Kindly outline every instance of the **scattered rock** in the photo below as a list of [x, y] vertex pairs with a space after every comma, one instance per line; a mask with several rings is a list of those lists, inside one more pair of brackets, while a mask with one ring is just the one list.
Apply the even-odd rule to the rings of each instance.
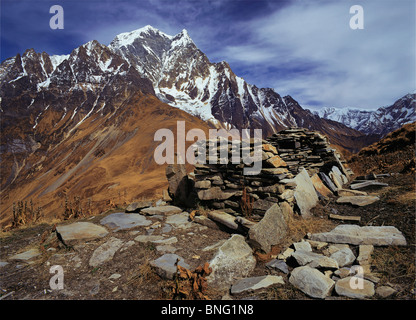
[[91, 240], [104, 237], [109, 233], [104, 227], [88, 222], [76, 222], [71, 224], [65, 225], [57, 226], [57, 229], [60, 234], [65, 242], [73, 240]]
[[141, 211], [142, 214], [153, 216], [156, 215], [170, 215], [180, 213], [183, 211], [181, 208], [174, 206], [168, 205], [166, 206], [152, 207], [146, 208], [142, 210]]
[[361, 265], [367, 265], [371, 263], [372, 258], [371, 256], [374, 250], [374, 246], [372, 245], [360, 245], [359, 248], [359, 254], [357, 258], [357, 262]]
[[336, 261], [337, 261], [339, 267], [343, 267], [347, 265], [351, 265], [355, 260], [356, 258], [350, 248], [344, 248], [340, 250], [339, 250], [331, 255], [330, 258], [335, 260]]
[[347, 216], [334, 214], [330, 214], [329, 217], [330, 219], [337, 220], [357, 222], [360, 222], [361, 218], [362, 217], [356, 216]]
[[294, 258], [299, 265], [302, 266], [307, 265], [314, 268], [339, 269], [338, 268], [338, 262], [333, 259], [320, 254], [309, 251], [297, 250], [291, 256], [291, 258]]
[[283, 278], [280, 276], [268, 275], [266, 276], [261, 276], [242, 279], [233, 284], [231, 288], [231, 294], [238, 294], [247, 291], [252, 291], [269, 287], [269, 286], [277, 284], [284, 284]]
[[376, 294], [382, 297], [383, 298], [385, 298], [389, 297], [397, 292], [396, 290], [388, 286], [381, 286], [376, 289]]
[[364, 182], [351, 184], [350, 187], [353, 190], [361, 189], [369, 187], [387, 187], [388, 185], [387, 183], [383, 183], [376, 181], [366, 181]]
[[249, 233], [249, 241], [253, 246], [262, 250], [267, 253], [271, 251], [271, 246], [278, 244], [285, 236], [287, 232], [287, 221], [288, 217], [281, 208], [279, 204], [274, 204], [271, 208], [267, 210], [262, 220], [255, 225], [250, 228]]
[[287, 265], [285, 261], [276, 259], [272, 259], [274, 260], [269, 261], [265, 266], [270, 269], [274, 269], [279, 270], [287, 274], [289, 273], [289, 270]]
[[121, 230], [129, 229], [138, 226], [149, 226], [152, 222], [141, 215], [134, 214], [118, 213], [114, 213], [107, 216], [100, 221], [101, 224], [105, 225], [110, 228], [115, 228], [114, 232]]
[[371, 282], [357, 276], [352, 277], [348, 277], [338, 280], [335, 285], [335, 290], [338, 295], [358, 299], [363, 299], [372, 297], [375, 293], [374, 288], [374, 284]]
[[312, 268], [308, 266], [302, 266], [294, 269], [291, 273], [289, 280], [291, 284], [306, 294], [314, 298], [318, 298], [323, 299], [328, 296], [331, 292], [334, 286], [335, 282], [316, 269]]
[[156, 246], [156, 250], [163, 253], [173, 253], [178, 250], [178, 249], [170, 245], [159, 245], [161, 246]]
[[217, 288], [227, 288], [234, 282], [235, 278], [247, 277], [254, 269], [256, 264], [256, 260], [252, 254], [252, 250], [245, 240], [243, 236], [235, 234], [229, 239], [219, 248], [217, 253], [211, 261], [209, 266], [213, 269], [211, 275], [207, 277], [207, 280], [210, 285]]
[[326, 247], [329, 244], [326, 242], [317, 241], [309, 240], [310, 239], [306, 240], [310, 243], [310, 245], [318, 250], [320, 250]]
[[111, 237], [108, 241], [98, 247], [94, 252], [89, 261], [89, 265], [93, 267], [99, 266], [100, 265], [106, 262], [111, 260], [118, 249], [120, 249], [123, 244], [123, 241], [113, 237]]
[[368, 194], [365, 192], [356, 190], [340, 189], [338, 191], [338, 196], [365, 196]]
[[37, 248], [33, 248], [18, 254], [16, 254], [10, 257], [9, 260], [22, 260], [27, 261], [32, 259], [42, 254], [41, 253]]
[[314, 174], [311, 178], [312, 183], [316, 190], [319, 194], [325, 197], [328, 197], [333, 194], [324, 184], [320, 178], [318, 174]]
[[323, 172], [319, 172], [319, 175], [322, 180], [327, 187], [329, 188], [332, 193], [336, 193], [338, 189], [334, 184], [330, 178], [324, 173]]
[[296, 251], [300, 250], [307, 251], [312, 251], [312, 248], [310, 243], [306, 241], [303, 240], [300, 242], [293, 243], [293, 245]]
[[295, 250], [291, 248], [287, 248], [283, 253], [278, 255], [278, 259], [280, 259], [286, 261], [286, 259], [287, 259], [292, 255]]
[[336, 243], [346, 243], [355, 245], [370, 244], [379, 246], [390, 245], [406, 245], [406, 241], [402, 233], [393, 226], [365, 226], [361, 227], [356, 225], [349, 225], [340, 225], [329, 232], [313, 234], [308, 237], [312, 240]]
[[169, 254], [165, 254], [157, 259], [150, 262], [150, 265], [155, 268], [156, 271], [158, 275], [165, 279], [169, 279], [169, 280], [173, 279], [174, 276], [177, 271], [176, 263], [179, 261], [178, 264], [182, 267], [187, 268], [185, 269], [190, 269], [190, 266], [186, 263], [184, 259], [176, 254], [168, 253]]
[[151, 241], [152, 243], [157, 244], [164, 245], [168, 245], [173, 244], [178, 242], [177, 238], [175, 236], [170, 238], [164, 239], [163, 239]]
[[336, 200], [337, 203], [342, 204], [350, 204], [354, 206], [360, 206], [360, 207], [368, 205], [380, 200], [379, 197], [375, 196], [342, 196]]
[[119, 279], [121, 276], [121, 274], [115, 273], [111, 275], [108, 279], [113, 280]]
[[139, 202], [134, 202], [128, 205], [125, 210], [126, 213], [136, 213], [140, 212], [141, 209], [145, 208], [150, 207], [153, 205], [152, 201], [137, 201]]
[[139, 235], [134, 239], [135, 241], [144, 243], [147, 242], [153, 242], [162, 240], [165, 238], [161, 235]]
[[216, 210], [208, 212], [208, 216], [210, 219], [222, 224], [229, 228], [233, 230], [237, 230], [239, 229], [239, 225], [235, 222], [236, 218], [235, 216], [229, 214], [222, 211]]

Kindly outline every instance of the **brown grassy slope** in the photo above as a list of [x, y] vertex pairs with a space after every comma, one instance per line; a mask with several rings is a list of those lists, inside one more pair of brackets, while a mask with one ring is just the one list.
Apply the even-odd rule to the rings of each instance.
[[[83, 212], [90, 210], [92, 214], [97, 214], [116, 205], [123, 205], [137, 199], [160, 197], [163, 189], [168, 188], [165, 173], [165, 165], [158, 165], [153, 158], [154, 150], [162, 142], [154, 141], [154, 133], [161, 128], [171, 129], [176, 134], [177, 120], [185, 121], [186, 131], [192, 128], [200, 128], [208, 135], [208, 125], [199, 119], [184, 112], [160, 102], [156, 97], [150, 95], [136, 94], [123, 106], [112, 115], [94, 114], [63, 139], [50, 144], [42, 154], [38, 151], [31, 154], [26, 160], [27, 166], [21, 170], [17, 179], [1, 192], [1, 207], [0, 222], [3, 227], [10, 223], [13, 203], [19, 201], [33, 201], [36, 207], [40, 206], [46, 218], [61, 218], [66, 198], [74, 204], [74, 197], [79, 197]], [[45, 123], [39, 123], [40, 127], [49, 125]], [[49, 121], [51, 117], [45, 117], [43, 121]]]
[[383, 173], [395, 172], [404, 173], [415, 173], [415, 146], [416, 122], [405, 125], [391, 133], [381, 140], [369, 146], [364, 148], [357, 154], [352, 155], [349, 160], [349, 165], [356, 174]]

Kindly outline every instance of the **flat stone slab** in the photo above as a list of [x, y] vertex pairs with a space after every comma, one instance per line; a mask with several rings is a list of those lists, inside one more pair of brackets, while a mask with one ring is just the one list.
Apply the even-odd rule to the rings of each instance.
[[157, 259], [150, 262], [150, 265], [156, 269], [157, 274], [163, 278], [168, 279], [173, 279], [174, 275], [177, 271], [177, 266], [176, 268], [175, 263], [179, 260], [178, 264], [182, 267], [189, 269], [190, 267], [184, 260], [183, 258], [177, 255], [172, 253], [167, 253], [169, 254], [165, 254]]
[[188, 227], [189, 223], [190, 225], [191, 223], [189, 220], [189, 214], [185, 212], [181, 213], [168, 216], [166, 220], [166, 223], [175, 227]]
[[351, 184], [350, 187], [353, 190], [362, 189], [368, 187], [387, 187], [388, 185], [389, 184], [380, 182], [372, 180], [370, 181], [366, 181], [364, 182]]
[[159, 241], [165, 239], [162, 235], [139, 235], [134, 239], [135, 241], [144, 243], [147, 242], [152, 242]]
[[142, 214], [154, 216], [152, 215], [170, 215], [180, 213], [183, 211], [181, 208], [175, 206], [167, 205], [169, 206], [165, 206], [151, 207], [143, 209], [140, 211]]
[[338, 269], [339, 267], [337, 261], [333, 259], [320, 254], [309, 251], [297, 250], [290, 256], [295, 259], [298, 264], [302, 266], [307, 265], [314, 268], [315, 268]]
[[9, 258], [9, 260], [22, 260], [27, 261], [32, 259], [41, 254], [41, 252], [37, 249], [35, 247], [24, 252], [17, 254], [14, 255]]
[[106, 226], [116, 231], [128, 229], [138, 226], [149, 226], [152, 222], [141, 215], [136, 214], [122, 213], [114, 213], [107, 216], [100, 221], [101, 224]]
[[101, 238], [107, 235], [108, 233], [107, 229], [103, 227], [90, 222], [76, 222], [72, 224], [57, 226], [58, 233], [59, 232], [64, 240], [64, 241], [77, 240], [90, 240], [94, 239]]
[[286, 274], [290, 273], [287, 265], [285, 261], [276, 259], [272, 259], [274, 260], [269, 261], [265, 266], [270, 269], [280, 270]]
[[406, 245], [406, 240], [401, 232], [396, 228], [392, 226], [365, 226], [361, 227], [356, 225], [349, 225], [339, 225], [330, 232], [320, 233], [310, 235], [309, 239], [317, 241], [322, 241], [334, 243], [343, 243], [357, 245], [369, 244], [378, 246], [395, 245]]
[[368, 205], [380, 200], [379, 197], [375, 196], [340, 196], [336, 201], [337, 203], [342, 204], [350, 204], [354, 206], [360, 206], [360, 207]]
[[357, 277], [347, 277], [337, 281], [335, 285], [335, 290], [338, 295], [350, 297], [350, 298], [363, 299], [371, 297], [375, 294], [374, 285], [372, 282], [356, 276]]
[[231, 288], [231, 294], [236, 294], [241, 293], [247, 291], [252, 291], [261, 289], [266, 288], [272, 285], [279, 284], [284, 284], [283, 278], [280, 276], [266, 275], [268, 276], [261, 276], [242, 279], [233, 284]]
[[357, 190], [339, 189], [338, 192], [338, 196], [366, 196], [367, 194], [366, 192]]
[[89, 265], [93, 267], [99, 266], [100, 265], [112, 259], [117, 250], [121, 248], [123, 244], [123, 241], [114, 237], [112, 237], [106, 242], [97, 248], [94, 252], [89, 261]]

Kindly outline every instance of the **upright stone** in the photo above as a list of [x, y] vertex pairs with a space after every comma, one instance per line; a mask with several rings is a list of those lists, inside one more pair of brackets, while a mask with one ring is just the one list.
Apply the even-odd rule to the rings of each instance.
[[300, 212], [303, 217], [307, 217], [311, 216], [310, 210], [315, 207], [319, 200], [312, 182], [307, 171], [303, 167], [298, 175], [294, 179], [297, 185], [295, 191], [294, 196], [296, 200], [297, 205], [299, 208]]
[[209, 285], [218, 289], [228, 289], [230, 285], [234, 282], [236, 278], [240, 278], [248, 276], [254, 269], [256, 264], [256, 260], [253, 255], [251, 247], [246, 243], [244, 237], [240, 235], [235, 234], [229, 239], [219, 248], [217, 253], [211, 261], [210, 266], [212, 269], [212, 273], [207, 278]]

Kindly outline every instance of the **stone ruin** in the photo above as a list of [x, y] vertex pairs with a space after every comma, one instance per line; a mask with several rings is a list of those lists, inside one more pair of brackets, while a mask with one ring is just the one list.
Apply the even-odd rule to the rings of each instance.
[[[330, 147], [327, 137], [317, 132], [301, 128], [289, 128], [271, 136], [265, 140], [261, 140], [261, 154], [262, 168], [260, 173], [256, 175], [244, 175], [243, 170], [251, 165], [245, 164], [242, 159], [239, 163], [231, 163], [233, 140], [226, 140], [225, 146], [220, 143], [221, 137], [217, 141], [207, 140], [200, 144], [196, 143], [196, 152], [201, 152], [202, 144], [205, 148], [202, 152], [206, 152], [207, 164], [195, 164], [195, 171], [187, 175], [183, 165], [169, 165], [166, 170], [169, 183], [169, 195], [177, 205], [192, 207], [200, 207], [218, 210], [234, 216], [250, 217], [254, 221], [260, 221], [265, 213], [273, 204], [286, 202], [296, 212], [305, 217], [310, 216], [310, 209], [314, 207], [320, 198], [325, 198], [343, 187], [352, 175], [352, 171], [346, 168], [340, 155]], [[215, 145], [219, 156], [221, 151], [225, 149], [228, 155], [227, 163], [218, 159], [214, 164], [208, 150]], [[254, 148], [254, 140], [249, 141], [241, 141], [241, 149], [248, 148], [252, 156]]]

